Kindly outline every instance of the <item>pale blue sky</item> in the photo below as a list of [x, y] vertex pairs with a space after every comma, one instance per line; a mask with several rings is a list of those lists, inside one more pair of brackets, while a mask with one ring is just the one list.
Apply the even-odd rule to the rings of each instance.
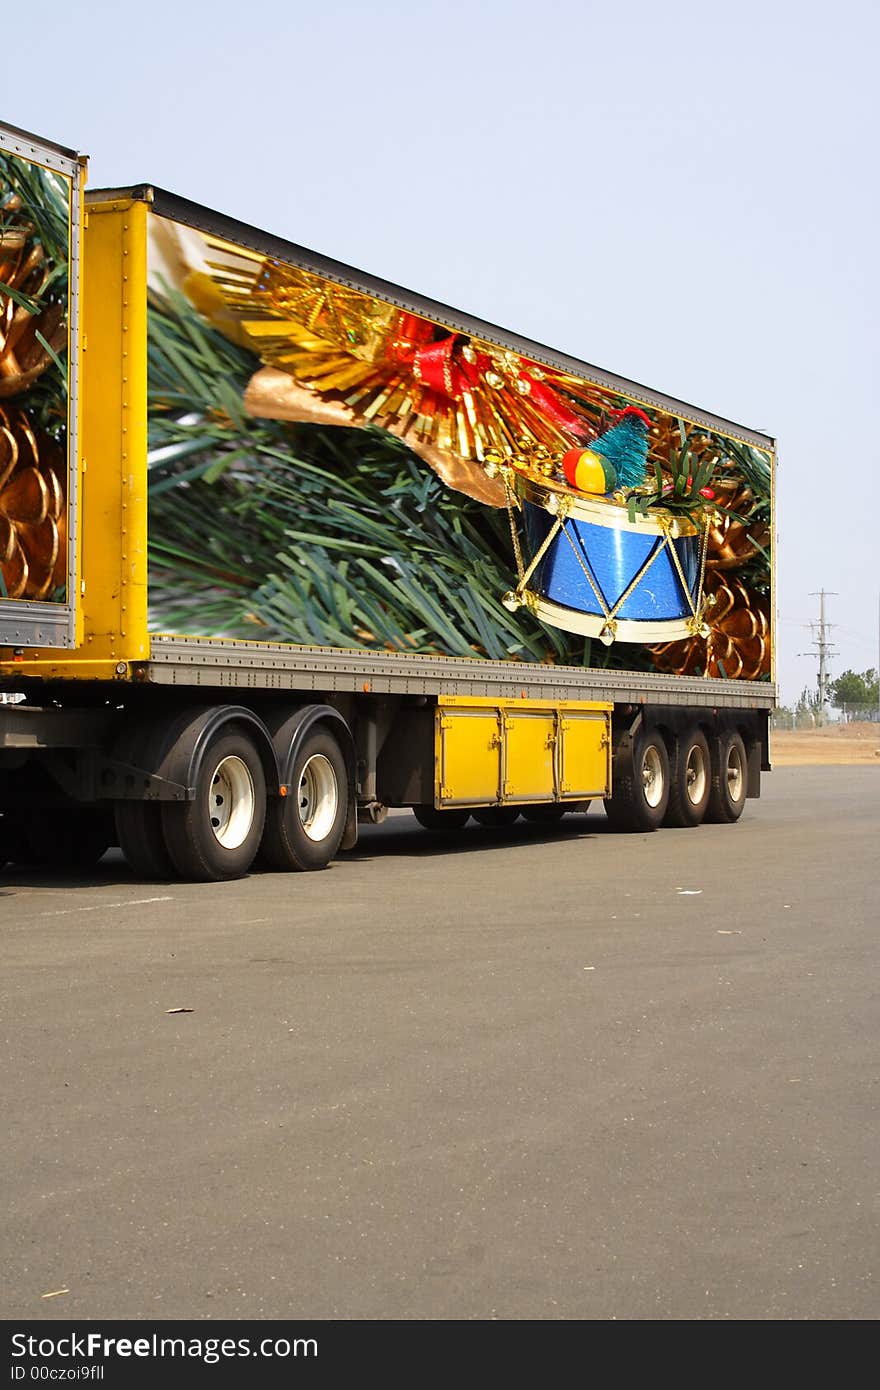
[[877, 666], [878, 606], [876, 279], [879, 7], [865, 0], [707, 4], [680, 0], [612, 6], [569, 0], [359, 4], [338, 0], [273, 7], [155, 1], [138, 12], [96, 0], [87, 8], [44, 0], [17, 55], [9, 42], [1, 119], [89, 154], [92, 186], [148, 181], [779, 438], [777, 668], [784, 700], [816, 680], [807, 624], [819, 615], [815, 589], [838, 591], [827, 603], [837, 649], [831, 672]]

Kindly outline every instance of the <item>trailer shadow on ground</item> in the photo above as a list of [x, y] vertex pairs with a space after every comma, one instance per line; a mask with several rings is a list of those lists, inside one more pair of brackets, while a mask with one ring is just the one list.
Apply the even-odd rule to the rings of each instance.
[[391, 817], [381, 826], [361, 826], [357, 846], [340, 856], [341, 861], [348, 859], [361, 861], [377, 857], [436, 857], [451, 854], [478, 853], [520, 844], [536, 845], [557, 843], [564, 840], [578, 840], [612, 832], [604, 813], [572, 814], [557, 824], [550, 826], [520, 820], [505, 828], [490, 828], [471, 821], [461, 830], [453, 834], [430, 831], [419, 825], [413, 817], [403, 815]]
[[[392, 814], [384, 824], [361, 826], [356, 847], [339, 855], [338, 864], [405, 857], [432, 859], [449, 855], [484, 853], [519, 844], [534, 846], [588, 838], [612, 832], [603, 812], [573, 814], [551, 827], [521, 820], [501, 829], [482, 826], [472, 821], [457, 834], [437, 833], [423, 828], [407, 813]], [[155, 888], [177, 884], [175, 879], [146, 881], [129, 868], [119, 849], [109, 850], [98, 864], [78, 873], [67, 868], [55, 870], [42, 865], [8, 865], [0, 869], [0, 898], [15, 897], [20, 890], [48, 888], [55, 890], [142, 885]], [[263, 876], [277, 872], [256, 863], [248, 876]]]
[[159, 888], [180, 880], [157, 880], [148, 882], [134, 874], [118, 849], [110, 849], [100, 862], [79, 873], [68, 868], [54, 870], [44, 865], [8, 865], [0, 870], [0, 898], [13, 897], [22, 890], [50, 889], [55, 890], [111, 887], [115, 885], [130, 887], [137, 884], [149, 888]]

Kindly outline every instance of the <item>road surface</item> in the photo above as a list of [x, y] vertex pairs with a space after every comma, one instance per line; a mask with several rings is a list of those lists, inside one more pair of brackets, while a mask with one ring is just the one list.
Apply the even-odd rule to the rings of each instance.
[[879, 771], [871, 767], [781, 769], [738, 824], [633, 836], [612, 835], [600, 810], [567, 819], [557, 834], [521, 823], [504, 835], [470, 827], [455, 851], [402, 815], [363, 833], [359, 849], [317, 875], [256, 874], [235, 885], [142, 884], [112, 855], [79, 884], [17, 870], [0, 876], [4, 1124], [0, 1144], [5, 1215], [0, 1236], [2, 1318], [635, 1319], [866, 1319], [880, 1314], [878, 1214], [878, 909]]

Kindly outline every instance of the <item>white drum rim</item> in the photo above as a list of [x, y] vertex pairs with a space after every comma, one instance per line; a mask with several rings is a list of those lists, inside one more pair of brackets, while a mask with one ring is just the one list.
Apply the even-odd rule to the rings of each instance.
[[[602, 615], [583, 613], [552, 602], [527, 589], [523, 595], [527, 605], [534, 614], [554, 627], [588, 637], [600, 637], [606, 627], [606, 618]], [[616, 618], [615, 642], [623, 642], [651, 644], [684, 639], [694, 636], [691, 615], [667, 620], [640, 620]]]

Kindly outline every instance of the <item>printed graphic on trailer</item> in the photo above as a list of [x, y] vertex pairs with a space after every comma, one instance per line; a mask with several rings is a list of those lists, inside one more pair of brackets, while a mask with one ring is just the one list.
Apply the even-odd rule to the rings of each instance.
[[380, 298], [152, 214], [150, 220], [150, 444], [151, 625], [156, 629], [330, 645], [624, 668], [754, 680], [770, 678], [771, 460], [769, 453], [410, 312]]
[[68, 401], [68, 319], [70, 222], [72, 190], [70, 180], [0, 148], [0, 599], [65, 602], [67, 581]]

